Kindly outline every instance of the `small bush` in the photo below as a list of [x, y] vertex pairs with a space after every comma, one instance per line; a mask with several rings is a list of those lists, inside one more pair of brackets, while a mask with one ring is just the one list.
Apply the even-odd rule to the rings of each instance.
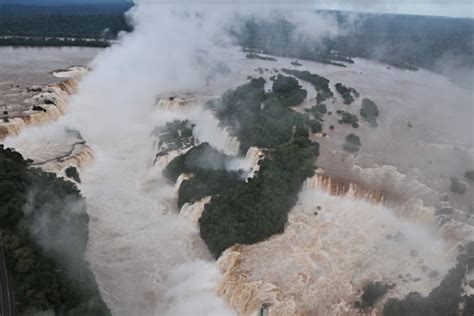
[[474, 181], [474, 170], [469, 170], [465, 172], [464, 175], [465, 178], [471, 181]]
[[338, 120], [338, 123], [341, 124], [349, 124], [353, 126], [351, 127], [357, 128], [359, 127], [358, 118], [356, 115], [351, 114], [351, 113], [340, 110], [337, 110], [336, 113], [340, 115], [342, 115], [340, 120]]
[[65, 175], [70, 178], [77, 182], [77, 183], [81, 183], [81, 180], [78, 172], [76, 168], [72, 166], [69, 166], [65, 171]]
[[376, 127], [377, 125], [376, 120], [378, 116], [379, 113], [377, 105], [372, 101], [366, 98], [362, 100], [362, 106], [360, 110], [360, 115], [368, 122], [370, 127]]
[[344, 103], [349, 105], [353, 103], [355, 100], [354, 96], [355, 97], [357, 97], [360, 95], [359, 94], [355, 89], [346, 87], [340, 83], [337, 83], [335, 86], [337, 92], [340, 94], [344, 101]]
[[453, 192], [459, 194], [463, 194], [466, 192], [467, 188], [466, 184], [461, 182], [456, 178], [451, 178], [451, 184], [450, 188], [451, 192]]
[[33, 111], [41, 111], [46, 112], [46, 108], [45, 110], [42, 106], [36, 105], [35, 104], [32, 108]]
[[359, 151], [361, 144], [359, 136], [356, 135], [352, 133], [345, 137], [345, 144], [343, 145], [343, 149], [349, 152], [354, 153]]

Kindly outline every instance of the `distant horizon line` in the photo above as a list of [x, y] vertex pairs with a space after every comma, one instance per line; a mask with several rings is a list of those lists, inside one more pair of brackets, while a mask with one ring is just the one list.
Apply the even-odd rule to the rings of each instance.
[[[41, 0], [37, 1], [33, 0], [0, 0], [0, 8], [2, 5], [15, 6], [27, 6], [50, 7], [86, 5], [133, 5], [135, 1], [131, 0], [54, 0]], [[343, 8], [339, 9], [335, 8], [326, 8], [312, 8], [312, 10], [319, 11], [326, 11], [345, 12], [365, 14], [386, 15], [402, 15], [409, 16], [432, 17], [444, 18], [461, 19], [474, 19], [474, 17], [468, 16], [435, 15], [435, 14], [410, 13], [400, 12], [391, 12], [371, 11], [369, 8], [367, 11], [361, 10], [351, 10]], [[221, 5], [227, 4], [226, 2]], [[158, 5], [161, 3], [155, 3]]]

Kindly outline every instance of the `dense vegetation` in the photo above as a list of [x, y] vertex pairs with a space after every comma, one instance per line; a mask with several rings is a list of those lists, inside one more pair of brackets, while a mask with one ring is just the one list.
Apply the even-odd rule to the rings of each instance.
[[202, 170], [226, 170], [231, 159], [231, 157], [218, 151], [207, 143], [204, 143], [192, 148], [184, 154], [177, 157], [170, 162], [163, 171], [164, 176], [175, 182], [182, 173], [190, 173]]
[[287, 77], [279, 74], [273, 82], [272, 90], [278, 99], [278, 102], [285, 106], [294, 106], [300, 104], [304, 101], [307, 96], [307, 91], [303, 89], [299, 84], [297, 80], [291, 77]]
[[207, 196], [215, 195], [221, 193], [234, 187], [243, 181], [243, 171], [213, 170], [207, 170], [199, 169], [194, 172], [191, 178], [182, 182], [179, 188], [178, 195], [178, 206], [179, 208], [186, 203], [193, 203]]
[[297, 194], [304, 179], [313, 175], [314, 169], [314, 158], [318, 153], [319, 145], [311, 142], [306, 138], [296, 136], [293, 140], [266, 151], [265, 158], [260, 164], [260, 169], [256, 176], [236, 187], [212, 198], [211, 202], [207, 204], [199, 222], [201, 236], [214, 256], [218, 257], [222, 251], [235, 244], [250, 244], [261, 241], [275, 234], [283, 231], [286, 223], [288, 213], [297, 201]]
[[370, 127], [375, 127], [377, 126], [377, 122], [376, 122], [379, 112], [377, 105], [371, 100], [366, 98], [365, 97], [362, 101], [362, 105], [360, 111], [360, 115], [368, 122]]
[[207, 143], [202, 143], [172, 160], [166, 167], [163, 172], [164, 176], [175, 182], [182, 173], [187, 173], [191, 174], [191, 178], [183, 181], [180, 186], [178, 192], [178, 208], [187, 203], [191, 203], [210, 195], [215, 195], [231, 188], [243, 181], [244, 177], [243, 171], [231, 171], [227, 170], [230, 162], [232, 158], [218, 151]]
[[[289, 141], [296, 135], [307, 135], [307, 129], [305, 126], [305, 119], [303, 115], [288, 108], [289, 100], [293, 100], [294, 96], [300, 94], [301, 88], [299, 85], [295, 86], [293, 81], [289, 81], [285, 79], [273, 81], [273, 91], [267, 95], [264, 90], [265, 79], [259, 78], [257, 79], [251, 79], [249, 83], [243, 85], [233, 90], [226, 92], [220, 99], [209, 102], [208, 106], [215, 111], [216, 116], [220, 120], [222, 124], [230, 128], [233, 134], [240, 139], [240, 149], [242, 153], [246, 152], [251, 146], [256, 146], [260, 148], [269, 148]], [[286, 89], [283, 83], [288, 83], [292, 87]]]
[[353, 103], [356, 100], [354, 99], [359, 97], [359, 93], [353, 88], [347, 87], [343, 85], [340, 83], [336, 83], [335, 87], [336, 91], [340, 94], [344, 101], [344, 103], [349, 105]]
[[324, 121], [323, 118], [324, 116], [327, 112], [327, 108], [325, 104], [318, 104], [314, 106], [313, 106], [310, 108], [306, 108], [305, 111], [307, 114], [312, 115], [315, 120], [319, 122], [323, 122]]
[[76, 38], [72, 39], [66, 38], [48, 38], [16, 37], [10, 38], [0, 38], [0, 46], [26, 46], [49, 47], [60, 47], [64, 46], [77, 47], [109, 47], [109, 42], [105, 40], [89, 40]]
[[[467, 274], [474, 270], [474, 242], [470, 242], [461, 250], [457, 258], [457, 264], [448, 273], [439, 286], [433, 289], [428, 296], [424, 297], [419, 292], [411, 292], [406, 297], [401, 300], [392, 298], [387, 301], [384, 307], [384, 316], [454, 316], [461, 315], [466, 316], [473, 315], [474, 309], [474, 295], [462, 295], [462, 286]], [[462, 315], [459, 311], [459, 304], [463, 302], [464, 308]]]
[[27, 45], [32, 46], [85, 46], [104, 47], [108, 45], [108, 40], [115, 39], [120, 31], [131, 32], [131, 28], [127, 23], [123, 13], [130, 6], [113, 6], [109, 7], [94, 5], [84, 6], [60, 6], [46, 7], [24, 6], [2, 6], [0, 12], [0, 45], [17, 46]]
[[317, 92], [317, 97], [316, 99], [318, 104], [319, 104], [332, 97], [333, 97], [333, 94], [329, 87], [329, 80], [321, 76], [316, 75], [311, 73], [307, 71], [302, 71], [286, 69], [281, 69], [285, 73], [290, 74], [300, 79], [308, 82], [313, 85]]
[[74, 184], [58, 178], [54, 175], [30, 167], [30, 161], [25, 161], [20, 154], [10, 149], [5, 149], [0, 144], [0, 217], [1, 241], [4, 245], [7, 267], [11, 278], [17, 312], [21, 314], [33, 314], [46, 311], [61, 315], [106, 315], [110, 314], [100, 296], [95, 279], [84, 257], [88, 236], [88, 216], [85, 210], [85, 202]]

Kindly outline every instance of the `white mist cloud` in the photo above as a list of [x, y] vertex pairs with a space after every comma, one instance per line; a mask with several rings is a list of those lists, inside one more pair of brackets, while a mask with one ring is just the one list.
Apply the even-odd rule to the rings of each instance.
[[[278, 5], [261, 2], [257, 5], [241, 6], [239, 2], [219, 7], [206, 2], [191, 6], [189, 2], [163, 2], [139, 0], [127, 15], [134, 27], [134, 33], [122, 34], [119, 42], [101, 52], [92, 63], [93, 70], [81, 82], [76, 95], [72, 97], [67, 114], [61, 121], [45, 130], [51, 135], [55, 128], [59, 130], [65, 126], [76, 128], [95, 152], [94, 165], [81, 173], [81, 189], [87, 200], [88, 212], [90, 216], [88, 258], [104, 299], [115, 315], [232, 315], [233, 313], [215, 293], [216, 284], [220, 277], [219, 272], [193, 224], [176, 214], [176, 189], [162, 178], [161, 171], [151, 167], [154, 155], [150, 135], [154, 128], [171, 117], [168, 113], [154, 109], [157, 97], [181, 91], [206, 91], [209, 78], [216, 76], [214, 66], [227, 57], [226, 50], [232, 43], [226, 32], [233, 23], [238, 23], [238, 17], [251, 14], [260, 18], [271, 17]], [[332, 19], [296, 11], [283, 11], [309, 36], [315, 37], [336, 34], [339, 28]], [[226, 148], [226, 140], [219, 139], [218, 127], [209, 117], [193, 112], [193, 117], [198, 127], [196, 131], [203, 139], [220, 148], [232, 152], [232, 148]], [[29, 128], [18, 138], [27, 137]]]

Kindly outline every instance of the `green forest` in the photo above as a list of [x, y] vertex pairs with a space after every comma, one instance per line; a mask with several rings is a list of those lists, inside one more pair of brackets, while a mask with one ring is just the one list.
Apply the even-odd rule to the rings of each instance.
[[260, 164], [260, 169], [256, 176], [224, 193], [213, 197], [210, 203], [206, 204], [204, 212], [199, 220], [201, 236], [214, 256], [218, 257], [226, 249], [235, 244], [250, 244], [262, 241], [274, 234], [283, 232], [287, 221], [288, 213], [297, 201], [297, 195], [304, 180], [314, 174], [314, 161], [319, 149], [318, 144], [314, 143], [303, 137], [295, 137], [294, 139], [266, 151], [265, 158]]
[[30, 167], [31, 161], [25, 160], [19, 153], [0, 145], [0, 217], [1, 241], [4, 247], [7, 266], [12, 282], [16, 309], [19, 315], [53, 312], [57, 315], [110, 315], [109, 311], [101, 297], [94, 277], [84, 256], [88, 238], [88, 218], [85, 201], [74, 184], [59, 178], [55, 175]]
[[93, 5], [71, 6], [30, 6], [0, 5], [0, 46], [71, 46], [104, 47], [109, 46], [109, 41], [117, 38], [117, 34], [122, 31], [129, 32], [133, 29], [127, 22], [124, 13], [130, 6], [105, 6]]

